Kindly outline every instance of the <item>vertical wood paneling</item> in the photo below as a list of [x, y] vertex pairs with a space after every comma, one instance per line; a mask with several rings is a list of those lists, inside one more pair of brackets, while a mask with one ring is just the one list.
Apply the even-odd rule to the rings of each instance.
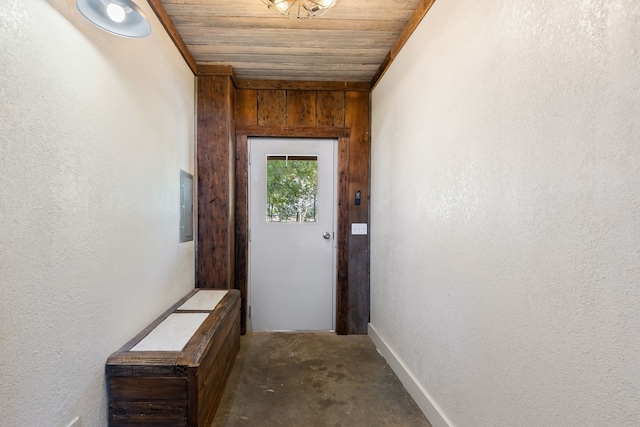
[[227, 145], [228, 143], [226, 173], [228, 181], [228, 196], [227, 227], [229, 237], [228, 252], [229, 261], [227, 265], [227, 289], [233, 289], [235, 286], [235, 248], [236, 244], [235, 235], [235, 150], [236, 143], [234, 110], [236, 105], [235, 94], [236, 90], [232, 78], [227, 78], [228, 93], [227, 106], [229, 114], [230, 124], [229, 131], [227, 135]]
[[317, 91], [317, 125], [320, 126], [345, 127], [345, 92], [341, 91]]
[[235, 287], [241, 291], [241, 333], [245, 335], [247, 328], [247, 306], [248, 284], [248, 190], [248, 156], [247, 135], [238, 135], [236, 142], [236, 167], [235, 218], [236, 254]]
[[[244, 90], [240, 90], [236, 99], [236, 121], [243, 126], [256, 126], [277, 134], [267, 136], [301, 136], [285, 133], [307, 129], [304, 134], [322, 138], [326, 128], [350, 128], [350, 137], [340, 137], [338, 147], [338, 241], [336, 315], [336, 333], [341, 334], [366, 334], [369, 315], [369, 236], [350, 236], [351, 223], [356, 222], [368, 223], [369, 207], [369, 183], [370, 129], [369, 92], [283, 90], [259, 89], [255, 91], [256, 123], [252, 120], [254, 103], [251, 94]], [[235, 286], [242, 291], [242, 332], [246, 332], [246, 307], [248, 264], [248, 204], [247, 136], [252, 136], [244, 134], [237, 137], [235, 158], [236, 164], [235, 224], [236, 246], [235, 257], [236, 261]], [[354, 194], [357, 189], [362, 193], [361, 205], [355, 207]]]
[[340, 138], [338, 144], [338, 202], [337, 235], [337, 258], [336, 303], [336, 333], [340, 335], [344, 335], [349, 333], [348, 323], [349, 305], [348, 277], [349, 261], [349, 199], [348, 194], [349, 172], [349, 144], [350, 138]]
[[199, 413], [202, 406], [198, 399], [199, 398], [198, 387], [198, 376], [199, 376], [197, 368], [187, 368], [187, 373], [189, 393], [188, 406], [191, 410], [188, 412], [187, 423], [188, 426], [197, 426]]
[[237, 126], [253, 126], [257, 125], [257, 97], [256, 90], [238, 90], [236, 94], [236, 100], [235, 117]]
[[306, 126], [311, 127], [316, 126], [316, 91], [291, 90], [287, 90], [287, 126]]
[[[346, 110], [345, 123], [351, 130], [351, 135], [349, 147], [349, 223], [368, 223], [369, 213], [369, 172], [370, 150], [370, 128], [369, 93], [363, 92], [346, 92]], [[369, 317], [369, 234], [365, 235], [349, 236], [349, 272], [348, 276], [349, 302], [349, 334], [366, 334]], [[361, 204], [356, 207], [354, 199], [356, 190], [361, 192]]]
[[257, 110], [258, 126], [286, 126], [286, 115], [287, 111], [286, 100], [286, 90], [261, 90], [257, 92]]
[[196, 274], [196, 285], [202, 288], [228, 289], [233, 284], [233, 278], [230, 273], [234, 266], [233, 239], [233, 193], [234, 181], [233, 168], [234, 147], [233, 136], [235, 132], [233, 125], [233, 88], [230, 78], [225, 76], [203, 76], [198, 78], [197, 121], [198, 125], [197, 146], [197, 188], [198, 192]]

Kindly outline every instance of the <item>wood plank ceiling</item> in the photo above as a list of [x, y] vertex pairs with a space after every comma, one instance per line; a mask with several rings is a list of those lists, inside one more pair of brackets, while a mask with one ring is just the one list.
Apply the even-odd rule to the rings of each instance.
[[415, 27], [434, 0], [342, 0], [322, 16], [309, 19], [289, 19], [275, 14], [260, 0], [148, 0], [180, 48], [180, 38], [184, 43], [182, 49], [188, 50], [185, 59], [190, 55], [198, 68], [214, 65], [232, 66], [238, 80], [253, 80], [353, 82], [374, 82], [380, 69], [394, 57], [393, 49], [408, 27]]

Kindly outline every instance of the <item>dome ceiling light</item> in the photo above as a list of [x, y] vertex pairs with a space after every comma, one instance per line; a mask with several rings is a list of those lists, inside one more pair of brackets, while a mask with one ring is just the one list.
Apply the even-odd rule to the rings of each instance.
[[76, 5], [81, 14], [92, 23], [103, 30], [116, 35], [129, 38], [142, 38], [148, 36], [151, 30], [150, 26], [142, 10], [131, 0], [76, 0]]

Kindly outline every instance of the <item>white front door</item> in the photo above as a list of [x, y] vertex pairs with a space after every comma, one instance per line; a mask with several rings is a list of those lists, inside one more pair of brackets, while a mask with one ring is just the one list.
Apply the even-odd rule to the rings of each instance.
[[263, 138], [249, 138], [249, 221], [250, 227], [249, 262], [249, 328], [253, 330], [305, 330], [333, 330], [335, 319], [335, 251], [335, 156], [337, 141], [327, 139]]

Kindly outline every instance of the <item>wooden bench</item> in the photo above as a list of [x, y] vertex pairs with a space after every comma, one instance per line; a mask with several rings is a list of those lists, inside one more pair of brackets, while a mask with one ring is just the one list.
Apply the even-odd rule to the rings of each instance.
[[223, 393], [226, 382], [240, 347], [240, 293], [236, 290], [223, 291], [195, 290], [176, 304], [109, 358], [106, 363], [109, 411], [109, 426], [189, 426], [210, 427]]

